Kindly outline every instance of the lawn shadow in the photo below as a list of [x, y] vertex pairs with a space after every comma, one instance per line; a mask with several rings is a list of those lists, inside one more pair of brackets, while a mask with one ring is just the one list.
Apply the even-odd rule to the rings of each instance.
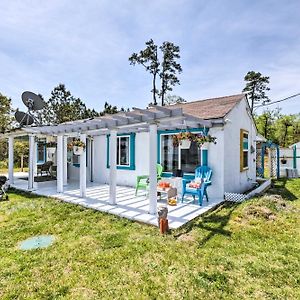
[[[239, 204], [234, 202], [223, 202], [212, 211], [208, 212], [192, 222], [188, 223], [181, 229], [180, 233], [177, 234], [173, 237], [177, 238], [190, 232], [194, 229], [199, 228], [208, 231], [207, 235], [199, 241], [199, 246], [203, 246], [210, 240], [217, 235], [221, 235], [230, 237], [232, 232], [223, 228], [228, 224], [228, 223], [233, 212]], [[223, 212], [226, 210], [226, 213]]]
[[8, 190], [8, 194], [14, 194], [27, 197], [28, 198], [33, 199], [40, 198], [43, 197], [34, 193], [28, 192], [30, 191], [24, 191], [17, 189], [13, 187], [10, 187]]
[[294, 180], [292, 179], [282, 178], [275, 181], [272, 181], [272, 185], [270, 189], [266, 192], [269, 194], [279, 194], [284, 198], [290, 201], [294, 201], [298, 199], [298, 197], [291, 192], [286, 186], [287, 181]]

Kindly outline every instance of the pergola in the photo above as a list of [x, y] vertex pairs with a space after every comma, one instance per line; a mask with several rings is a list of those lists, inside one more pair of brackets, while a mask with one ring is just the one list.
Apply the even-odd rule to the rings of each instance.
[[[110, 165], [109, 186], [110, 195], [109, 200], [109, 204], [116, 204], [117, 160], [117, 133], [144, 132], [149, 132], [149, 145], [150, 149], [149, 166], [149, 213], [155, 214], [157, 207], [157, 176], [156, 172], [157, 154], [157, 130], [163, 130], [184, 129], [204, 127], [209, 128], [213, 126], [213, 122], [205, 120], [183, 112], [182, 108], [177, 108], [156, 106], [149, 109], [143, 109], [135, 108], [129, 112], [123, 112], [111, 115], [89, 119], [68, 122], [57, 125], [33, 127], [23, 127], [21, 131], [11, 132], [8, 134], [9, 142], [9, 180], [13, 184], [13, 148], [15, 136], [25, 135], [29, 135], [29, 161], [28, 190], [34, 190], [34, 170], [36, 161], [35, 157], [36, 153], [36, 135], [57, 136], [57, 192], [63, 193], [65, 184], [67, 184], [67, 138], [78, 136], [85, 144], [87, 140], [87, 136], [94, 136], [110, 134], [109, 145], [109, 161]], [[86, 157], [86, 151], [80, 157], [80, 197], [86, 197], [86, 169], [85, 165]]]

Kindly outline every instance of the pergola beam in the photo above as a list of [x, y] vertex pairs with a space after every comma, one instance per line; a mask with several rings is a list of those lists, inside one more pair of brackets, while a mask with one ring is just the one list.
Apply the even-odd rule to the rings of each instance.
[[72, 135], [76, 133], [94, 133], [98, 135], [98, 130], [103, 134], [105, 134], [114, 128], [119, 132], [124, 132], [133, 131], [138, 132], [141, 130], [145, 131], [149, 124], [154, 122], [158, 124], [158, 128], [177, 127], [182, 128], [182, 126], [193, 127], [191, 128], [205, 127], [207, 128], [212, 127], [212, 122], [208, 120], [205, 120], [183, 112], [182, 108], [169, 108], [160, 106], [156, 106], [150, 109], [144, 109], [134, 108], [134, 111], [115, 114], [114, 115], [106, 116], [90, 119], [74, 121], [57, 125], [25, 128], [23, 129], [29, 134], [35, 134], [56, 135], [63, 134]]

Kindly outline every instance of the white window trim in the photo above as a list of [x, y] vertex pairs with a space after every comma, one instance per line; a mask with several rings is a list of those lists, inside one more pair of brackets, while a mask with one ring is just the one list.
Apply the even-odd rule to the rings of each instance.
[[[165, 136], [171, 136], [175, 134], [173, 133], [164, 133], [160, 134], [160, 147], [159, 151], [160, 159], [161, 165], [162, 163], [162, 137]], [[179, 145], [178, 148], [178, 169], [181, 170], [181, 145]], [[200, 163], [202, 163], [202, 154], [200, 154]], [[195, 132], [191, 131], [191, 133], [197, 133], [199, 132]], [[201, 149], [200, 151], [202, 151]]]
[[130, 167], [131, 163], [131, 142], [130, 140], [131, 136], [129, 135], [120, 135], [122, 136], [117, 136], [117, 146], [118, 144], [118, 139], [119, 141], [119, 148], [117, 150], [117, 155], [119, 151], [119, 154], [117, 158], [117, 162], [120, 161], [119, 162], [121, 161], [121, 148], [120, 150], [121, 146], [120, 139], [125, 137], [128, 138], [129, 142], [128, 144], [129, 146], [128, 156], [129, 154], [128, 160], [128, 164], [119, 164], [117, 163], [117, 168], [118, 167]]
[[[247, 154], [247, 165], [245, 168], [243, 165], [243, 170], [248, 170], [249, 168], [249, 132], [245, 130], [243, 130], [243, 140], [244, 138], [244, 134], [248, 135], [247, 136], [247, 143], [248, 145], [247, 149], [244, 149], [243, 144], [242, 142], [242, 151], [243, 153], [247, 152], [248, 156]], [[243, 159], [243, 163], [244, 165], [244, 161]]]

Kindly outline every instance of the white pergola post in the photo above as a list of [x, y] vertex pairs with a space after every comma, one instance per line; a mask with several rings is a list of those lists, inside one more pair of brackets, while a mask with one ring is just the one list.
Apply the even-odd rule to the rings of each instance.
[[63, 135], [58, 135], [57, 138], [57, 192], [59, 193], [63, 193], [63, 178], [64, 170], [63, 157], [64, 159], [63, 150]]
[[[86, 149], [80, 156], [80, 197], [84, 198], [85, 196], [86, 198]], [[87, 139], [86, 138], [86, 134], [80, 134], [80, 140], [86, 144]]]
[[157, 124], [150, 124], [149, 127], [149, 213], [152, 214], [156, 214], [157, 210]]
[[9, 147], [8, 156], [8, 168], [9, 170], [8, 175], [10, 184], [13, 184], [14, 182], [14, 138], [13, 136], [9, 136], [8, 143], [8, 149]]
[[38, 171], [37, 167], [38, 155], [38, 147], [37, 138], [35, 135], [34, 141], [34, 145], [33, 160], [33, 164], [34, 176], [37, 176], [37, 171]]
[[65, 187], [68, 183], [68, 178], [67, 180], [68, 172], [68, 161], [67, 163], [68, 157], [68, 151], [67, 146], [68, 140], [67, 136], [64, 136], [63, 139], [63, 171], [63, 184]]
[[31, 191], [33, 190], [34, 186], [34, 175], [35, 163], [34, 163], [36, 151], [35, 145], [36, 145], [35, 141], [35, 137], [34, 135], [30, 135], [29, 138], [29, 161], [28, 165], [29, 169], [28, 174], [28, 190]]
[[117, 131], [115, 130], [111, 130], [110, 133], [109, 155], [110, 173], [109, 192], [110, 193], [109, 198], [109, 203], [112, 204], [116, 204], [116, 187], [117, 167], [116, 169], [117, 161]]

